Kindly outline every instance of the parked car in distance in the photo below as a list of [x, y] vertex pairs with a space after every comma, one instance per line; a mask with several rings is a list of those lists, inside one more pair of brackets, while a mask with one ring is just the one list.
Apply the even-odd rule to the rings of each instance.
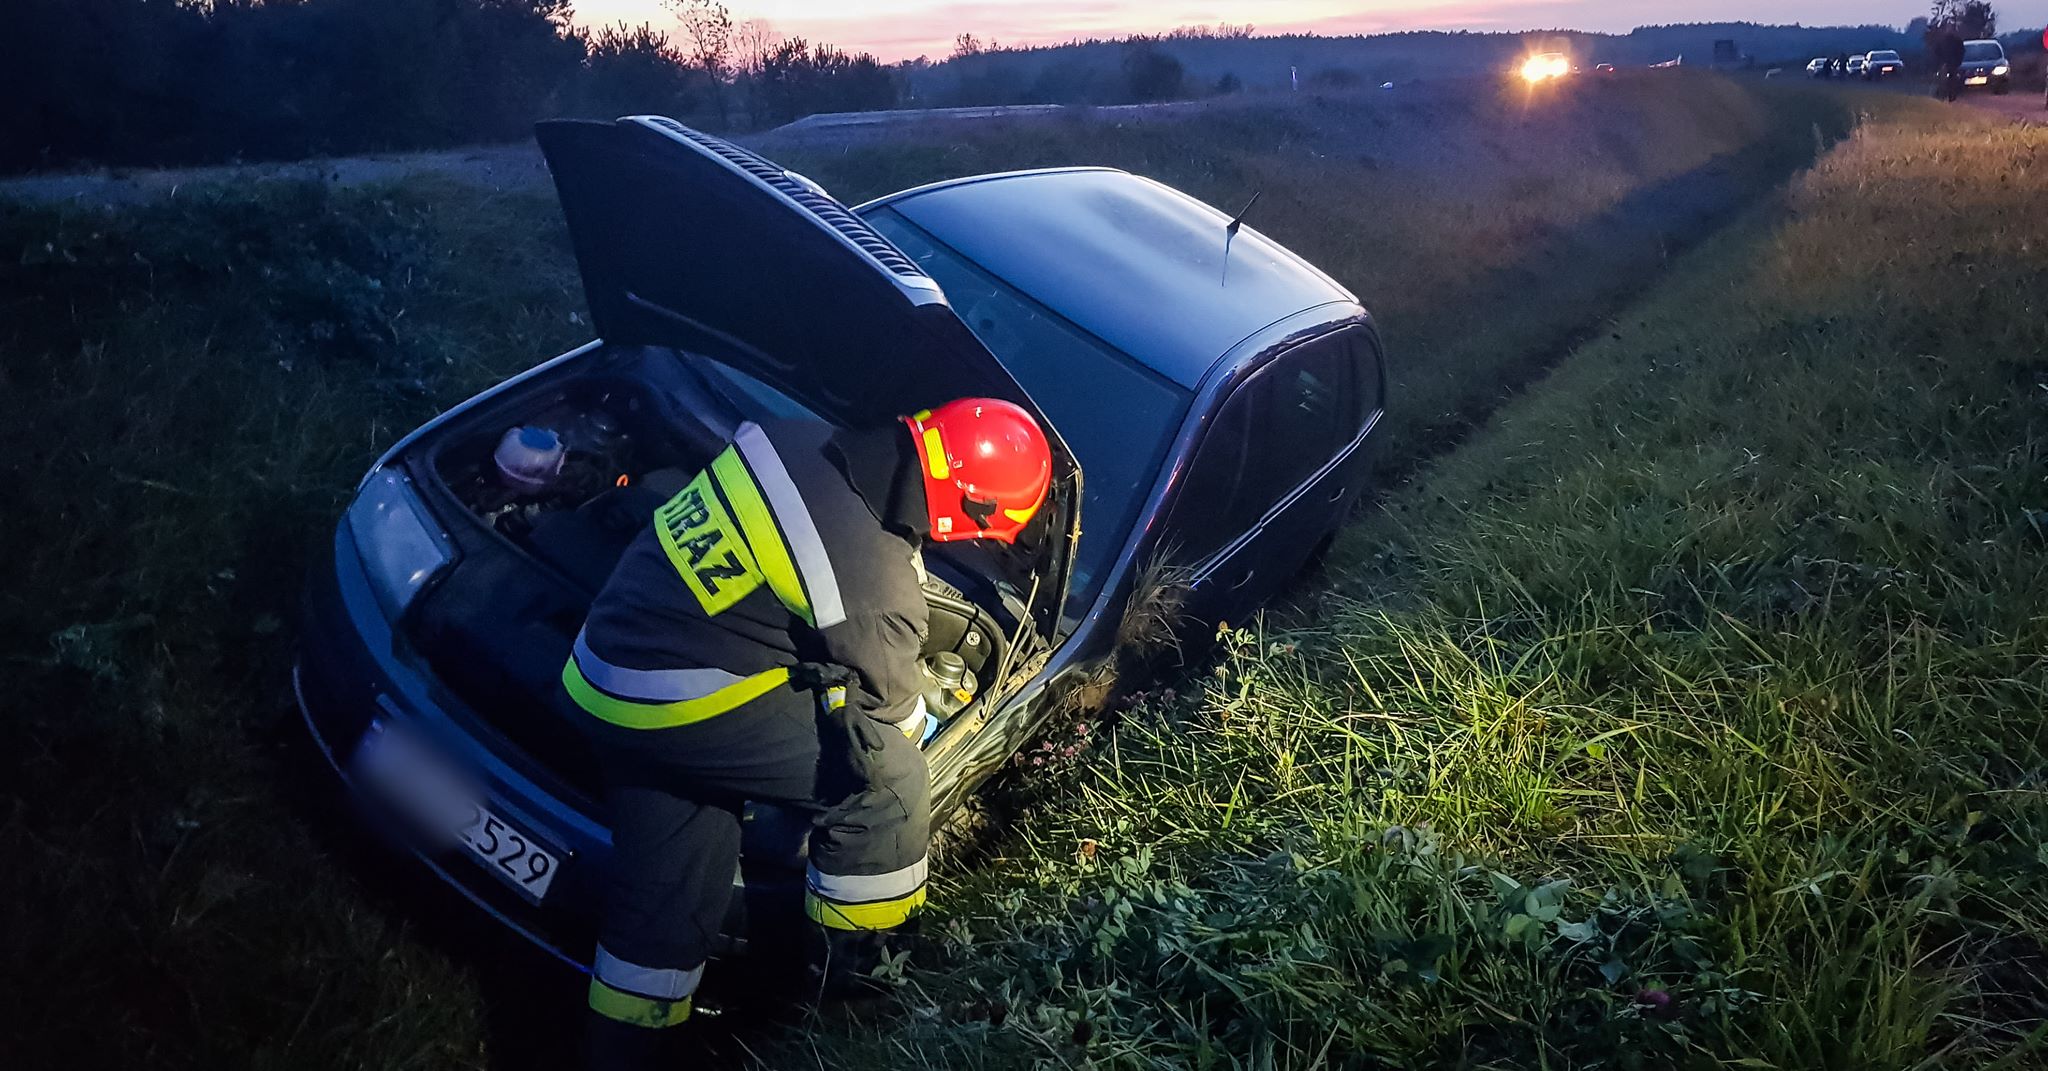
[[1852, 55], [1848, 60], [1844, 73], [1845, 77], [1861, 77], [1868, 59], [1865, 55]]
[[[980, 686], [925, 744], [941, 821], [1112, 658], [1134, 603], [1143, 610], [1154, 563], [1167, 562], [1194, 621], [1237, 620], [1288, 582], [1330, 538], [1363, 492], [1365, 448], [1382, 412], [1385, 377], [1377, 328], [1350, 291], [1258, 231], [1170, 187], [1114, 169], [1069, 168], [964, 178], [909, 190], [852, 209], [758, 154], [659, 117], [542, 123], [538, 139], [558, 189], [598, 339], [500, 383], [403, 437], [369, 470], [334, 534], [331, 561], [311, 576], [295, 688], [314, 741], [367, 818], [478, 907], [566, 961], [584, 967], [611, 843], [592, 759], [557, 683], [589, 605], [628, 543], [745, 422], [789, 417], [872, 427], [956, 396], [1002, 396], [1040, 416], [1056, 456], [1052, 494], [1017, 544], [946, 543], [927, 550], [928, 654], [956, 653]], [[751, 917], [788, 930], [799, 916], [807, 815], [750, 804], [727, 951], [743, 949]], [[540, 482], [503, 464], [506, 450], [551, 453]]]
[[1607, 76], [1612, 76], [1618, 73], [1615, 65], [1611, 63], [1600, 63], [1595, 65], [1594, 70], [1596, 74]]
[[1807, 75], [1811, 78], [1820, 79], [1829, 77], [1832, 60], [1827, 57], [1816, 57], [1810, 61], [1806, 68]]
[[1871, 51], [1864, 57], [1863, 78], [1874, 81], [1895, 77], [1904, 73], [1905, 65], [1897, 52], [1890, 50]]
[[2011, 91], [2011, 66], [2000, 41], [1986, 40], [1966, 41], [1961, 69], [1962, 81], [1965, 88], [1988, 87], [1994, 95], [2005, 95]]

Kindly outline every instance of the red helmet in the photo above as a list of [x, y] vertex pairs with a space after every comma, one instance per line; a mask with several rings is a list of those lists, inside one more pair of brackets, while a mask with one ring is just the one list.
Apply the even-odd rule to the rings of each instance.
[[903, 419], [914, 439], [925, 486], [932, 539], [941, 542], [986, 538], [1011, 543], [1044, 503], [1051, 480], [1051, 454], [1047, 439], [1031, 415], [1017, 405], [997, 399], [975, 398], [957, 400]]

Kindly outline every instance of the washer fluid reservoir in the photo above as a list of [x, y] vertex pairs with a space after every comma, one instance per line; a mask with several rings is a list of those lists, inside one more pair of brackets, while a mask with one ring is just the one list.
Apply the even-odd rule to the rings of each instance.
[[494, 453], [494, 460], [501, 481], [508, 489], [527, 494], [536, 494], [547, 490], [561, 471], [567, 453], [559, 435], [550, 429], [538, 427], [515, 427], [508, 430], [501, 439]]

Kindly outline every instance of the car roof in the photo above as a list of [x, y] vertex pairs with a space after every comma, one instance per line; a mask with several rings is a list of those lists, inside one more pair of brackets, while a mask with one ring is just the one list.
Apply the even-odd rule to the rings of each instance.
[[1248, 225], [1229, 235], [1230, 216], [1161, 183], [1109, 168], [1064, 168], [982, 176], [920, 187], [862, 206], [861, 211], [888, 206], [971, 261], [1172, 382], [1193, 390], [1226, 354], [1243, 341], [1303, 310], [1334, 303], [1356, 306], [1356, 297], [1316, 268]]

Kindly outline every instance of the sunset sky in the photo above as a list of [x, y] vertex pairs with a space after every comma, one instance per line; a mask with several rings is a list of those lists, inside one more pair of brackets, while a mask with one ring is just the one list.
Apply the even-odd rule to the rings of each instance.
[[[1901, 25], [1929, 7], [1915, 0], [1388, 0], [892, 0], [726, 0], [735, 20], [764, 17], [782, 32], [834, 44], [850, 51], [871, 51], [887, 62], [923, 55], [943, 58], [956, 34], [964, 31], [1009, 44], [1053, 43], [1078, 36], [1110, 36], [1194, 24], [1251, 23], [1261, 32], [1309, 31], [1334, 34], [1410, 29], [1516, 30], [1534, 28], [1568, 28], [1624, 32], [1641, 24], [1732, 20], [1819, 25], [1874, 22]], [[578, 23], [645, 22], [661, 26], [673, 21], [660, 0], [574, 0]], [[2002, 27], [2008, 30], [2048, 23], [2048, 0], [1996, 4]]]

